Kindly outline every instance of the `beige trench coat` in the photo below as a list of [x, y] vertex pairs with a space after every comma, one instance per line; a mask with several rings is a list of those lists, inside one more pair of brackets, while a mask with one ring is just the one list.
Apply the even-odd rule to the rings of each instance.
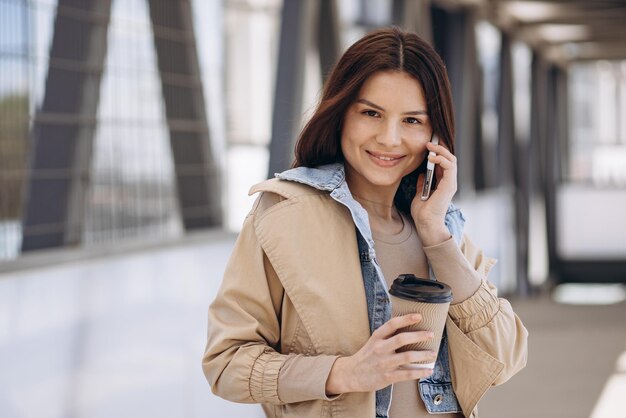
[[[219, 291], [209, 310], [208, 341], [201, 365], [214, 394], [235, 402], [260, 403], [268, 417], [375, 417], [375, 393], [346, 393], [333, 398], [326, 397], [324, 387], [330, 369], [337, 357], [351, 355], [360, 349], [370, 336], [366, 301], [354, 226], [348, 209], [333, 200], [328, 193], [300, 184], [273, 179], [254, 186], [249, 193], [263, 192], [247, 217], [230, 259]], [[446, 325], [453, 386], [465, 417], [477, 417], [477, 403], [491, 386], [503, 383], [526, 365], [528, 333], [506, 299], [498, 298], [495, 287], [484, 279], [495, 261], [487, 257], [468, 241], [464, 240], [461, 249], [469, 263], [483, 278], [481, 286], [474, 296], [451, 307]]]

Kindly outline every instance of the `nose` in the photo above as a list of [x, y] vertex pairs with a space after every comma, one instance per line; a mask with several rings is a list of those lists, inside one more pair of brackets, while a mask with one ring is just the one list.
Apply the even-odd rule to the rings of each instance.
[[384, 146], [391, 147], [399, 145], [401, 142], [401, 128], [395, 123], [390, 121], [384, 125], [383, 129], [377, 134], [376, 139], [377, 143]]

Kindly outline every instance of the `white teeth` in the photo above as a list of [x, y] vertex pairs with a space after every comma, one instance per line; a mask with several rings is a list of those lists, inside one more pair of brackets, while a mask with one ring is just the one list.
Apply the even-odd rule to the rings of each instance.
[[381, 156], [377, 156], [377, 158], [385, 161], [392, 161], [396, 159], [396, 158], [387, 157]]

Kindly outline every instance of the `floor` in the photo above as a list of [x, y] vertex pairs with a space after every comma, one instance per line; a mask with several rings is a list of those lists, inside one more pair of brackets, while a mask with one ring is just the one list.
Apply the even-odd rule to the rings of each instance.
[[493, 388], [483, 399], [480, 405], [480, 418], [526, 418], [530, 417], [561, 418], [626, 418], [626, 335], [626, 303], [604, 306], [576, 306], [556, 304], [546, 294], [530, 299], [512, 301], [513, 306], [529, 330], [529, 357], [527, 367], [504, 385]]

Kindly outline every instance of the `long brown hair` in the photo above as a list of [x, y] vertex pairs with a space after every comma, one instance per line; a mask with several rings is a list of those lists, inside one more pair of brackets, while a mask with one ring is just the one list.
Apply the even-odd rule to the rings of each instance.
[[[304, 166], [311, 167], [343, 161], [340, 141], [343, 121], [347, 108], [355, 101], [364, 82], [374, 73], [382, 71], [402, 71], [414, 77], [422, 86], [427, 102], [427, 108], [433, 131], [438, 134], [440, 141], [454, 153], [454, 140], [455, 128], [450, 85], [444, 63], [434, 49], [416, 34], [395, 27], [376, 30], [368, 34], [349, 47], [329, 74], [320, 102], [315, 112], [302, 131], [296, 145], [294, 167]], [[396, 206], [404, 212], [408, 212], [415, 193], [417, 176], [425, 170], [425, 162], [413, 172], [404, 177], [396, 194], [395, 199]]]

